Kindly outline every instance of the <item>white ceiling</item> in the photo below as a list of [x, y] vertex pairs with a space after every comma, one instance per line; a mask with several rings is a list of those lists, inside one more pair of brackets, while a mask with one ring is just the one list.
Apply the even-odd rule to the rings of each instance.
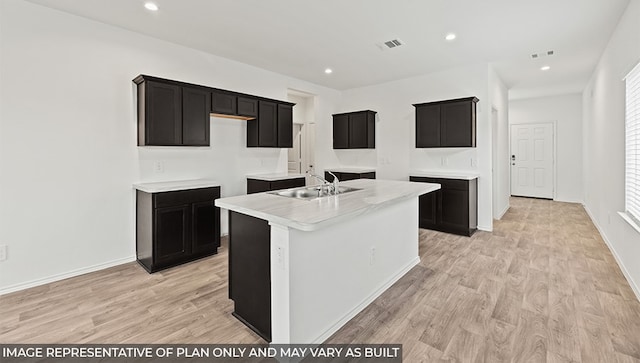
[[[155, 13], [144, 9], [142, 0], [27, 0], [32, 2], [131, 30], [314, 83], [341, 90], [419, 75], [466, 64], [491, 63], [509, 88], [511, 99], [565, 92], [578, 92], [583, 89], [591, 74], [629, 0], [329, 0], [317, 1], [281, 0], [154, 0], [160, 9]], [[400, 48], [382, 51], [375, 45], [397, 37], [406, 43]], [[533, 61], [529, 54], [553, 49], [556, 55]], [[457, 34], [456, 41], [448, 42], [443, 38], [449, 31]], [[542, 64], [552, 66], [548, 72], [539, 71]], [[329, 66], [334, 72], [327, 76], [323, 70]]]

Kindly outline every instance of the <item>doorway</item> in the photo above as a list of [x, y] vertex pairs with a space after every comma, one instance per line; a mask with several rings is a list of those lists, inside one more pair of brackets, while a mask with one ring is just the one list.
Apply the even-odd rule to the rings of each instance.
[[554, 123], [512, 124], [510, 130], [511, 140], [510, 145], [511, 155], [510, 159], [511, 171], [511, 195], [538, 198], [553, 199], [554, 193], [554, 173], [555, 160], [554, 149]]
[[288, 173], [300, 174], [302, 170], [302, 131], [303, 125], [295, 123], [293, 125], [293, 147], [288, 149]]
[[288, 101], [295, 103], [293, 110], [293, 147], [288, 150], [287, 157], [287, 168], [289, 173], [300, 174], [307, 174], [307, 184], [309, 184], [309, 173], [314, 173], [315, 147], [315, 95], [304, 92], [290, 89], [288, 91]]

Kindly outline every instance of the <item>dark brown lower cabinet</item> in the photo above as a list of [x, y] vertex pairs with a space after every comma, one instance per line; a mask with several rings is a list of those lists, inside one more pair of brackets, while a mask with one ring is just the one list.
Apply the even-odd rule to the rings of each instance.
[[270, 256], [270, 227], [267, 221], [232, 211], [229, 211], [229, 298], [234, 301], [234, 310], [233, 315], [267, 341], [271, 342], [271, 305]]
[[432, 183], [439, 183], [442, 189], [420, 196], [419, 201], [419, 227], [423, 228], [441, 231], [466, 236], [470, 236], [477, 230], [477, 179], [468, 180], [462, 179], [435, 178], [411, 176], [409, 181]]
[[276, 190], [292, 188], [301, 187], [305, 187], [305, 177], [296, 177], [296, 178], [276, 180], [266, 180], [250, 178], [247, 178], [247, 194], [250, 194]]
[[[347, 172], [337, 172], [331, 171], [340, 181], [344, 181], [360, 179], [376, 179], [376, 173], [374, 172], [355, 173]], [[333, 176], [327, 171], [325, 171], [325, 179], [330, 182], [333, 182]]]
[[220, 187], [195, 189], [155, 193], [148, 193], [138, 190], [136, 194], [136, 250], [138, 262], [150, 273], [217, 253], [217, 249], [220, 245], [220, 209], [214, 206], [214, 200], [220, 197]]

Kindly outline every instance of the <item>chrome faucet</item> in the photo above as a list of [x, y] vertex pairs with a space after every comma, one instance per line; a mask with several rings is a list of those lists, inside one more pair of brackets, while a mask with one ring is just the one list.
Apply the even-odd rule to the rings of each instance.
[[333, 184], [333, 194], [336, 195], [339, 193], [339, 180], [337, 176], [330, 171], [327, 171], [327, 174], [328, 173], [334, 177]]
[[338, 194], [339, 189], [338, 188], [339, 184], [338, 186], [339, 180], [332, 172], [328, 171], [326, 172], [330, 174], [334, 177], [333, 183], [328, 182], [327, 180], [320, 176], [315, 174], [308, 173], [310, 176], [315, 178], [322, 182], [323, 184], [321, 187], [321, 192], [324, 187], [327, 187], [327, 193], [331, 195], [331, 194], [336, 195], [334, 194]]

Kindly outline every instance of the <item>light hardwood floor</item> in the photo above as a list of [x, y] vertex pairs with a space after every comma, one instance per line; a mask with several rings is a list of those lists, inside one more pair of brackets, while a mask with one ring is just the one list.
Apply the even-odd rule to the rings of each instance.
[[[494, 233], [478, 232], [469, 238], [420, 229], [421, 263], [329, 339], [326, 343], [403, 343], [405, 362], [433, 362], [444, 361], [477, 362], [529, 361], [536, 362], [640, 362], [640, 305], [599, 234], [580, 205], [512, 197], [510, 210], [501, 221], [494, 221]], [[131, 263], [0, 297], [0, 343], [262, 343], [261, 339], [230, 315], [233, 303], [227, 299], [227, 250], [223, 247], [216, 256], [150, 275], [135, 263]]]

